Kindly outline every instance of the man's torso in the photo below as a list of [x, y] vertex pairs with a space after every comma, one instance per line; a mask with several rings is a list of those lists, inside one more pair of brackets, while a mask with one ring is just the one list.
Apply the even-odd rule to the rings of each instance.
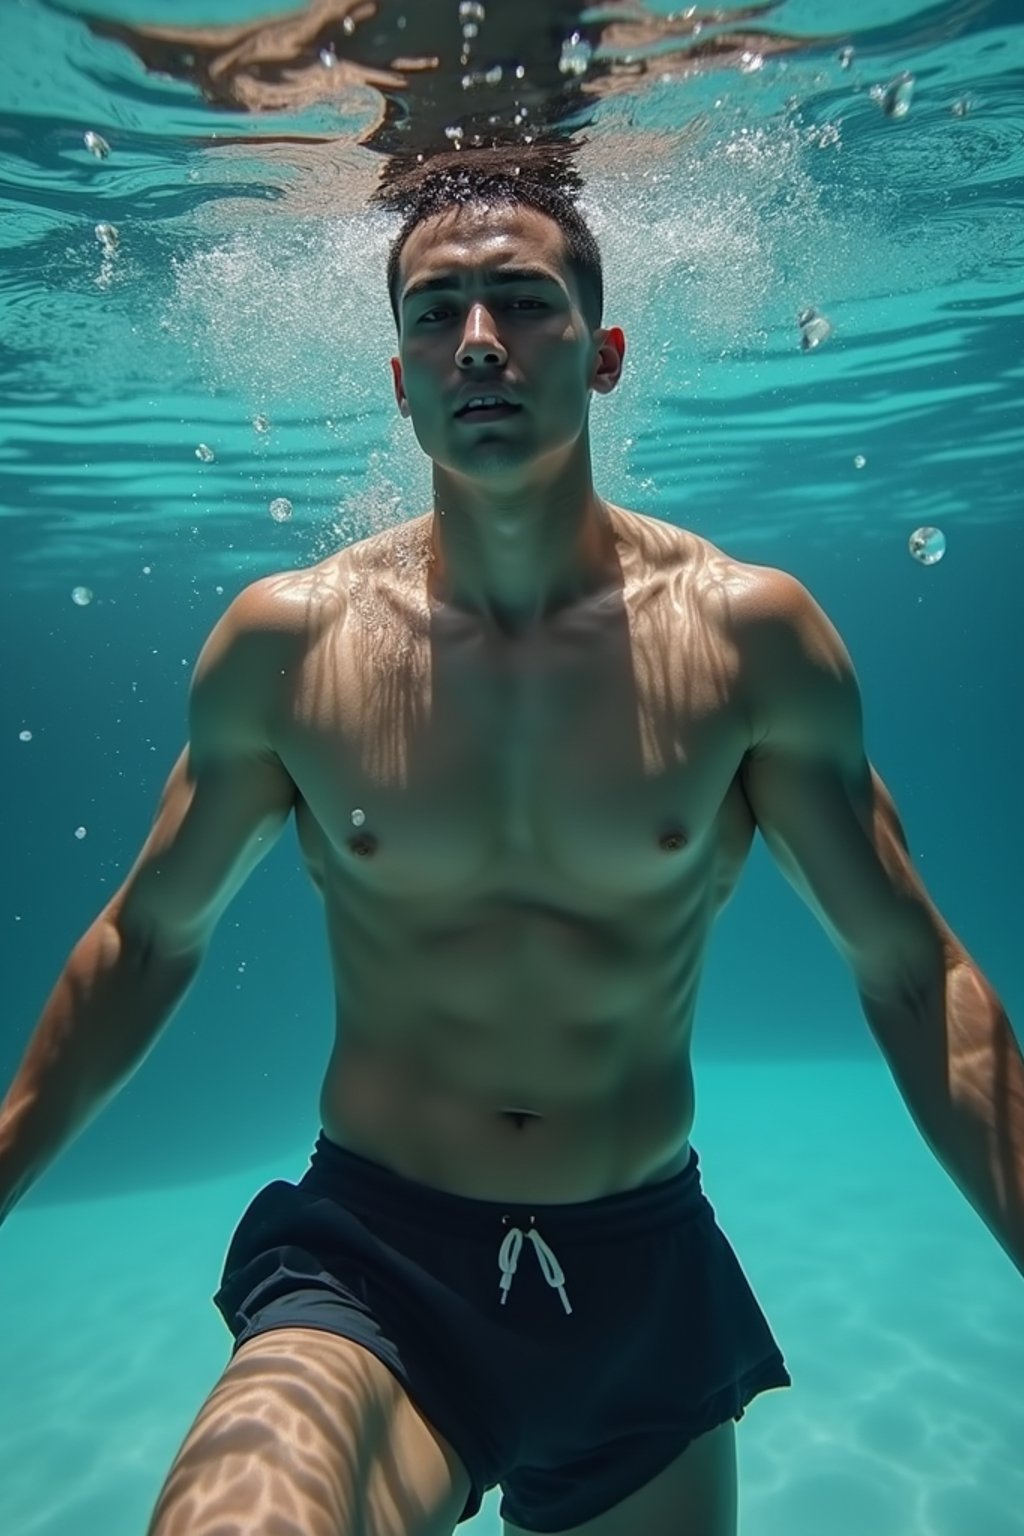
[[429, 518], [416, 519], [284, 580], [291, 599], [308, 605], [308, 638], [283, 672], [272, 745], [297, 787], [296, 825], [309, 872], [322, 895], [337, 993], [337, 1038], [320, 1097], [324, 1129], [332, 1139], [403, 1174], [474, 1198], [547, 1201], [585, 1200], [666, 1176], [685, 1164], [694, 1106], [689, 1052], [695, 1001], [710, 930], [746, 859], [755, 825], [738, 776], [752, 737], [740, 655], [730, 636], [730, 607], [759, 580], [758, 568], [741, 565], [689, 532], [611, 508], [622, 579], [523, 636], [510, 637], [427, 597]]

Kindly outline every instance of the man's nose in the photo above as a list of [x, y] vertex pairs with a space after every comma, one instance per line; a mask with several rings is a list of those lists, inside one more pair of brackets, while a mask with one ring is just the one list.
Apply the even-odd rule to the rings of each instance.
[[479, 366], [502, 366], [507, 360], [507, 353], [498, 336], [491, 316], [485, 305], [478, 303], [471, 305], [456, 356], [457, 364], [464, 369]]

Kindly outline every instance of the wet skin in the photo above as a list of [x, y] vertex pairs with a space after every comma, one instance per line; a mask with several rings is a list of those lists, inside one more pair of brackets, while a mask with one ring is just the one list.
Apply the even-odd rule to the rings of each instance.
[[[665, 1177], [685, 1163], [695, 1106], [690, 1050], [698, 988], [714, 921], [735, 886], [756, 828], [851, 964], [862, 996], [894, 996], [909, 978], [932, 977], [958, 945], [920, 885], [891, 798], [864, 754], [857, 682], [841, 639], [808, 593], [786, 573], [741, 563], [689, 531], [608, 503], [594, 492], [589, 459], [589, 403], [617, 387], [626, 346], [621, 331], [593, 323], [555, 222], [531, 209], [474, 208], [419, 224], [401, 257], [399, 351], [392, 363], [396, 401], [433, 463], [433, 510], [305, 569], [257, 582], [235, 600], [203, 649], [192, 690], [192, 739], [173, 774], [154, 833], [111, 911], [121, 929], [198, 951], [231, 895], [294, 811], [305, 866], [322, 898], [337, 995], [337, 1034], [321, 1090], [322, 1123], [331, 1138], [410, 1177], [471, 1197], [544, 1202], [582, 1201]], [[515, 409], [466, 416], [471, 397], [496, 394]]]

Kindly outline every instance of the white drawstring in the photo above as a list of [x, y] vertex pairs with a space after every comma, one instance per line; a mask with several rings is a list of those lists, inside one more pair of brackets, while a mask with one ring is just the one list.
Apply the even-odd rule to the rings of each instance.
[[[571, 1314], [572, 1310], [564, 1286], [565, 1277], [557, 1258], [550, 1247], [533, 1227], [534, 1218], [530, 1217], [530, 1228], [525, 1234], [534, 1245], [543, 1274], [550, 1285], [558, 1290], [566, 1314]], [[500, 1247], [498, 1262], [502, 1273], [500, 1282], [501, 1304], [505, 1303], [516, 1271], [524, 1234], [520, 1228], [512, 1227], [506, 1234]]]

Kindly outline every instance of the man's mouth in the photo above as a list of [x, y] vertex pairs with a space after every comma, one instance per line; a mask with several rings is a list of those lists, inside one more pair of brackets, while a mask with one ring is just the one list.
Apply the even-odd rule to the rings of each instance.
[[501, 419], [518, 411], [520, 407], [509, 402], [501, 395], [489, 393], [482, 393], [471, 398], [454, 413], [459, 420], [484, 421]]

